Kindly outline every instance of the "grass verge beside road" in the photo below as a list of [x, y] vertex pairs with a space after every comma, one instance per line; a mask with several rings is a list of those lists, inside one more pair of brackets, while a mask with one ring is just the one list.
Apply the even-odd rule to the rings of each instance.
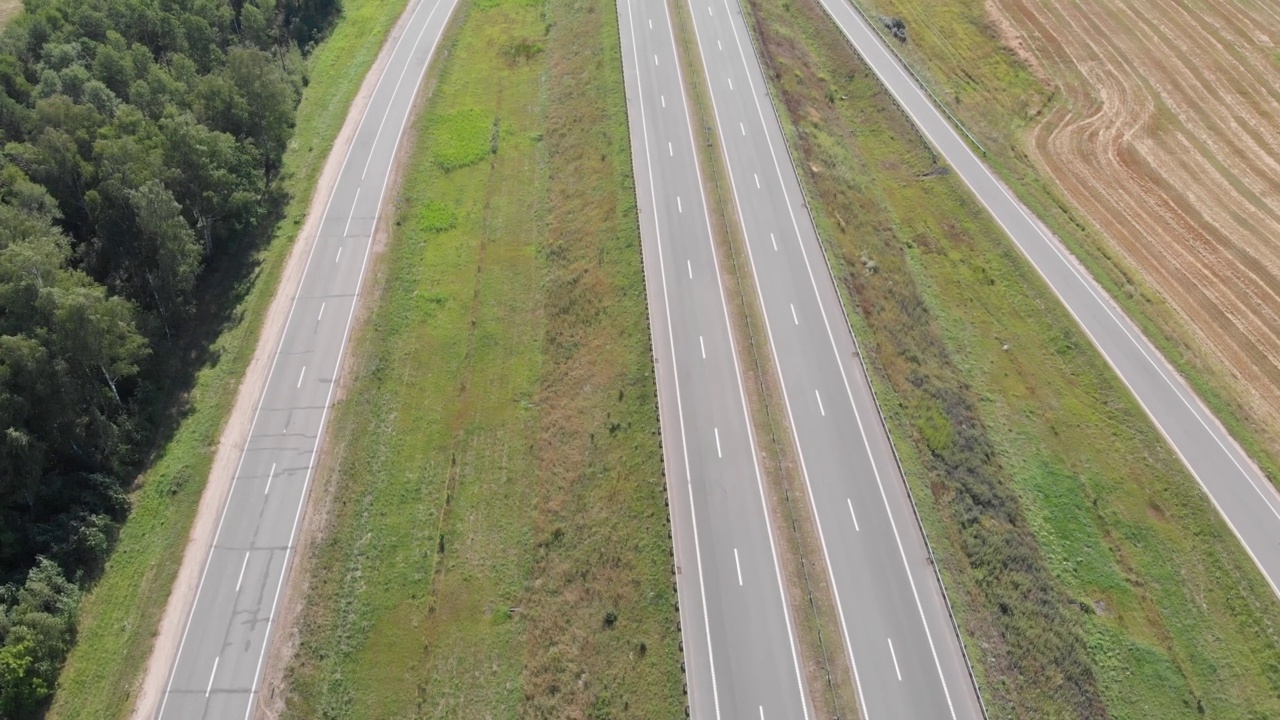
[[955, 177], [949, 175], [814, 0], [747, 3], [811, 206], [945, 578], [989, 709], [996, 718], [1254, 718], [1280, 715], [1280, 604], [1195, 483], [1059, 303]]
[[138, 479], [131, 497], [132, 509], [101, 578], [81, 603], [77, 643], [63, 669], [49, 719], [119, 718], [128, 715], [151, 649], [152, 641], [179, 566], [190, 528], [223, 428], [258, 340], [264, 317], [305, 214], [322, 167], [354, 97], [389, 31], [406, 3], [402, 1], [345, 0], [342, 16], [330, 36], [308, 58], [308, 84], [298, 109], [296, 130], [284, 157], [281, 188], [288, 198], [284, 216], [256, 259], [256, 270], [240, 278], [236, 269], [214, 270], [211, 283], [237, 282], [239, 300], [205, 356], [210, 359], [196, 373], [183, 413], [167, 443], [157, 450], [147, 470]]
[[350, 384], [334, 415], [314, 505], [328, 510], [317, 526], [323, 537], [306, 557], [298, 649], [286, 674], [285, 718], [480, 717], [681, 717], [683, 684], [650, 346], [614, 6], [611, 0], [567, 0], [546, 5], [526, 0], [477, 0], [458, 9], [457, 30], [413, 141], [387, 247], [375, 266], [368, 318], [353, 344]]
[[[865, 9], [872, 18], [891, 16], [906, 20], [908, 42], [889, 41], [987, 151], [984, 160], [1064, 243], [1177, 369], [1273, 483], [1280, 484], [1280, 432], [1252, 409], [1249, 398], [1258, 388], [1243, 387], [1236, 374], [1198, 341], [1184, 319], [1145, 280], [1141, 271], [1126, 260], [1120, 250], [1065, 199], [1065, 195], [1026, 152], [1028, 134], [1064, 102], [1060, 77], [1048, 77], [1045, 67], [1030, 69], [1018, 57], [1035, 57], [1050, 48], [1008, 48], [1002, 40], [1002, 30], [989, 9], [993, 0], [846, 0]], [[1160, 14], [1151, 8], [1133, 7], [1134, 13]], [[1064, 72], [1077, 74], [1081, 71], [1068, 65]], [[1140, 98], [1127, 97], [1125, 102], [1143, 102]], [[1073, 75], [1070, 82], [1089, 82]]]

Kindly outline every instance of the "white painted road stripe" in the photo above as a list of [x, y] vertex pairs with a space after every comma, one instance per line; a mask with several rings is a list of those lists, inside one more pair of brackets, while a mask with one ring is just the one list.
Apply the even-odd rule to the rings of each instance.
[[815, 396], [817, 400], [821, 415], [825, 417], [825, 411], [823, 407], [819, 392], [816, 388], [815, 391]]
[[357, 188], [353, 201], [351, 209], [348, 215], [348, 220], [344, 228], [344, 237], [349, 236], [349, 231], [351, 223], [354, 218], [356, 205], [357, 204], [360, 192], [360, 188]]
[[212, 686], [216, 673], [217, 667], [221, 656], [215, 658], [215, 661], [207, 687], [205, 696], [206, 698], [210, 695]]
[[305, 375], [306, 368], [304, 365], [301, 372], [297, 383], [296, 388], [300, 388], [302, 382]]
[[790, 304], [791, 314], [792, 312], [794, 324], [798, 325], [798, 317], [794, 308], [794, 304]]
[[269, 493], [270, 486], [273, 478], [276, 467], [276, 463], [273, 463], [269, 475], [264, 492], [264, 495]]
[[887, 638], [889, 647], [895, 668], [895, 672], [899, 681], [903, 680], [902, 679], [898, 663], [895, 652], [893, 647], [891, 638]]
[[860, 532], [860, 530], [853, 507], [851, 502], [851, 498], [847, 498], [847, 502], [852, 519], [855, 526], [855, 531]]
[[738, 551], [736, 547], [734, 549], [735, 565], [737, 572], [738, 581], [740, 586], [744, 585], [743, 584]]
[[722, 455], [720, 441], [718, 433], [718, 428], [714, 428], [715, 440], [717, 449], [717, 453], [718, 457], [722, 458]]
[[704, 341], [702, 336], [699, 336], [699, 339], [702, 357], [704, 359], [706, 358], [705, 345]]
[[241, 587], [244, 574], [247, 567], [247, 563], [249, 559], [249, 553], [247, 550], [245, 556], [242, 566], [237, 582], [236, 589], [237, 594]]
[[774, 233], [770, 233], [771, 242], [774, 250], [776, 251], [778, 250]]

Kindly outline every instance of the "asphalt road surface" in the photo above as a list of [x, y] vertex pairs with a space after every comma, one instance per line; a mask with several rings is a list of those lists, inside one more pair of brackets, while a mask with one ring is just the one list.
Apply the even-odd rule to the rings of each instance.
[[371, 246], [371, 237], [397, 148], [421, 80], [457, 0], [419, 0], [406, 9], [411, 16], [370, 99], [331, 196], [256, 413], [183, 636], [158, 716], [166, 720], [243, 720], [253, 712], [266, 647], [334, 387]]
[[1128, 388], [1205, 491], [1276, 593], [1280, 595], [1280, 495], [1180, 376], [1053, 234], [1013, 196], [971, 149], [858, 12], [844, 0], [820, 0], [841, 30], [921, 131], [1042, 276]]
[[810, 715], [764, 498], [764, 491], [718, 265], [670, 13], [664, 0], [618, 0], [623, 61], [659, 396], [664, 453], [676, 557], [678, 588], [691, 713], [696, 718], [806, 718]]
[[[834, 585], [847, 646], [851, 648], [861, 705], [868, 718], [979, 718], [977, 701], [898, 468], [856, 355], [856, 349], [801, 196], [738, 6], [722, 0], [693, 0], [690, 9], [722, 143], [784, 393]], [[653, 327], [678, 565], [691, 570], [700, 556], [703, 569], [697, 584], [686, 572], [679, 577], [693, 717], [753, 717], [754, 694], [783, 687], [785, 668], [755, 660], [780, 632], [763, 622], [782, 618], [782, 609], [755, 612], [763, 621], [745, 625], [736, 621], [738, 581], [729, 559], [757, 569], [773, 562], [763, 541], [747, 549], [733, 536], [765, 531], [759, 500], [731, 507], [720, 487], [741, 487], [750, 465], [750, 437], [743, 428], [742, 465], [728, 465], [729, 451], [706, 464], [707, 429], [723, 424], [721, 406], [742, 416], [740, 371], [730, 346], [720, 288], [701, 194], [697, 156], [689, 136], [689, 114], [664, 0], [620, 0], [621, 31]], [[767, 717], [802, 717], [793, 703], [758, 701]], [[700, 347], [713, 337], [714, 352], [703, 358]], [[687, 484], [692, 502], [674, 502]], [[677, 453], [683, 449], [692, 457], [682, 466]], [[692, 273], [681, 261], [694, 254]], [[706, 695], [718, 696], [718, 705], [708, 707]]]
[[731, 186], [794, 439], [825, 556], [861, 708], [865, 718], [981, 718], [978, 698], [903, 478], [873, 396], [811, 220], [738, 3], [730, 0], [690, 0], [689, 9]]

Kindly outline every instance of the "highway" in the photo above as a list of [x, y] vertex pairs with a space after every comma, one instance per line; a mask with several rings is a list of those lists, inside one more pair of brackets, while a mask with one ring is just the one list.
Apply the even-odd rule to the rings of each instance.
[[[872, 396], [803, 199], [737, 5], [724, 0], [693, 0], [689, 8], [744, 236], [791, 425], [834, 587], [845, 647], [849, 648], [861, 707], [866, 718], [975, 718], [982, 714], [902, 478]], [[694, 717], [749, 717], [726, 709], [726, 689], [741, 697], [762, 676], [777, 686], [779, 669], [756, 664], [740, 649], [745, 640], [718, 631], [717, 624], [737, 615], [733, 599], [737, 578], [712, 566], [734, 549], [734, 559], [755, 566], [767, 565], [771, 558], [746, 551], [718, 528], [759, 526], [760, 508], [728, 508], [722, 501], [705, 506], [701, 496], [727, 480], [722, 469], [704, 476], [694, 463], [684, 478], [672, 448], [704, 453], [706, 422], [703, 408], [739, 402], [740, 371], [728, 343], [727, 322], [716, 317], [718, 355], [704, 359], [697, 354], [708, 328], [708, 295], [718, 288], [709, 229], [704, 227], [697, 155], [688, 136], [688, 109], [679, 67], [664, 68], [675, 51], [668, 11], [664, 0], [619, 0], [635, 167], [646, 255], [667, 467], [673, 496], [688, 483], [692, 506], [672, 505], [678, 565], [689, 569], [699, 554], [702, 561], [701, 588], [681, 574], [679, 586]], [[719, 708], [706, 709], [707, 686], [720, 689]], [[683, 259], [695, 251], [700, 256], [694, 272], [685, 278]], [[687, 606], [703, 592], [701, 624]], [[712, 629], [705, 641], [696, 634], [707, 623]], [[725, 668], [724, 657], [739, 661]]]
[[624, 72], [659, 403], [665, 467], [677, 569], [677, 584], [690, 707], [693, 718], [810, 718], [810, 714], [767, 510], [763, 484], [716, 253], [670, 13], [664, 0], [617, 0]]
[[897, 463], [807, 208], [739, 4], [728, 0], [690, 0], [689, 9], [730, 184], [803, 477], [807, 487], [864, 718], [981, 718], [980, 704], [901, 471]]
[[330, 197], [267, 380], [210, 550], [157, 717], [169, 720], [245, 720], [253, 712], [268, 641], [311, 478], [370, 251], [371, 241], [396, 151], [424, 75], [457, 0], [415, 0], [405, 9], [410, 15], [369, 100]]
[[916, 125], [1044, 279], [1130, 391], [1206, 493], [1276, 593], [1280, 596], [1280, 495], [1178, 373], [1052, 233], [1024, 207], [967, 144], [861, 15], [845, 0], [820, 0], [837, 25]]

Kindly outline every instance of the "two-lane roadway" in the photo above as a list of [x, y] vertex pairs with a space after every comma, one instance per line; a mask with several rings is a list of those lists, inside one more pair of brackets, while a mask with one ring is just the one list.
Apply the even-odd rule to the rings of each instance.
[[691, 713], [694, 718], [807, 719], [810, 714], [768, 515], [762, 479], [716, 253], [670, 13], [663, 0], [618, 0], [622, 53], [658, 389], [665, 464], [677, 566], [677, 579]]
[[834, 599], [864, 718], [981, 718], [979, 699], [907, 490], [863, 367], [795, 173], [738, 0], [688, 0], [688, 6], [734, 201], [794, 441], [832, 583]]
[[266, 649], [330, 404], [370, 251], [371, 240], [397, 148], [424, 75], [457, 0], [414, 0], [406, 10], [409, 15], [369, 100], [330, 197], [279, 345], [211, 548], [157, 715], [162, 720], [244, 720], [254, 711]]
[[1025, 208], [968, 145], [859, 12], [845, 0], [820, 0], [834, 21], [914, 123], [1036, 269], [1125, 384], [1206, 493], [1276, 593], [1280, 595], [1280, 494], [1164, 357], [1051, 232]]

